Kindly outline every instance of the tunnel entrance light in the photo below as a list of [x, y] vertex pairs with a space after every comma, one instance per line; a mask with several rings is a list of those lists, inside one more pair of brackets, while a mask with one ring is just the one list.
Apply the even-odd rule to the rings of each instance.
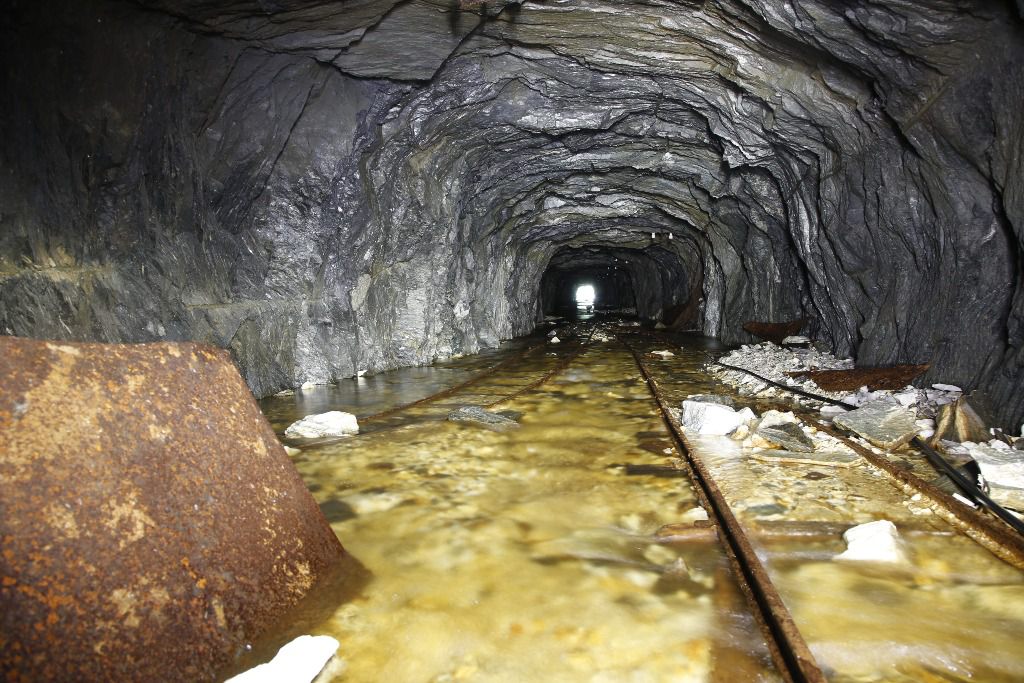
[[593, 305], [596, 297], [594, 287], [591, 285], [582, 285], [577, 288], [575, 295], [575, 299], [577, 306], [589, 307]]

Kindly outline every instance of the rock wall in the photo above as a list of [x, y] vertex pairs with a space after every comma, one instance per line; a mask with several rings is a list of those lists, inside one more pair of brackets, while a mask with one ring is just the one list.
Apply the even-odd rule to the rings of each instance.
[[[157, 0], [37, 3], [15, 0], [3, 9], [0, 212], [0, 331], [11, 334], [110, 341], [195, 338], [230, 348], [256, 394], [470, 351], [531, 329], [540, 311], [540, 280], [554, 254], [567, 247], [646, 249], [651, 232], [674, 235], [668, 259], [651, 264], [663, 282], [685, 272], [674, 306], [700, 299], [698, 327], [729, 342], [745, 341], [743, 321], [809, 317], [812, 333], [863, 364], [929, 361], [931, 378], [987, 389], [998, 422], [1016, 425], [1024, 418], [1024, 111], [1024, 23], [1011, 3], [940, 1], [934, 3], [723, 0], [705, 2], [362, 0], [344, 5], [318, 0], [239, 1]], [[652, 312], [664, 306], [644, 284], [635, 287], [639, 308]]]

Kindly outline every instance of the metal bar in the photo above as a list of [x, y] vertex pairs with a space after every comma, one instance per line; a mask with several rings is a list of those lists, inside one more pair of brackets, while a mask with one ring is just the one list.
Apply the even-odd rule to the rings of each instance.
[[359, 419], [360, 423], [367, 423], [394, 415], [419, 405], [432, 402], [451, 395], [467, 387], [475, 384], [510, 364], [521, 359], [533, 351], [546, 346], [546, 340], [529, 346], [506, 359], [462, 382], [420, 399], [381, 411]]
[[698, 493], [709, 513], [713, 516], [741, 588], [746, 595], [756, 617], [765, 633], [769, 648], [777, 667], [786, 680], [796, 683], [825, 683], [826, 679], [767, 572], [704, 462], [694, 453], [680, 428], [672, 417], [665, 399], [638, 352], [620, 337], [620, 341], [632, 354], [680, 450], [684, 455]]

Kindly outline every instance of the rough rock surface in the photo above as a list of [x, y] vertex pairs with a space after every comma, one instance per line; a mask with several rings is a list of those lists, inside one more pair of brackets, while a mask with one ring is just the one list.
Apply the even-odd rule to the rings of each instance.
[[519, 427], [518, 422], [510, 417], [500, 413], [490, 412], [478, 406], [464, 406], [449, 413], [448, 420], [454, 422], [465, 423], [477, 425], [493, 431], [505, 431]]
[[467, 352], [529, 330], [561, 283], [598, 276], [644, 316], [685, 324], [729, 342], [749, 341], [743, 321], [808, 319], [808, 334], [864, 366], [930, 362], [930, 375], [970, 389], [985, 386], [1003, 424], [1019, 425], [1024, 410], [1024, 281], [1021, 276], [1024, 215], [1024, 31], [1015, 3], [964, 2], [711, 0], [706, 2], [385, 0], [379, 2], [155, 0], [38, 3], [12, 0], [3, 7], [0, 106], [0, 332], [68, 339], [122, 340], [197, 339], [229, 347], [256, 394]]
[[756, 436], [771, 443], [774, 447], [793, 452], [811, 453], [815, 450], [814, 442], [804, 434], [800, 426], [793, 423], [783, 423], [770, 426], [760, 426], [755, 433]]
[[908, 442], [915, 437], [920, 429], [916, 422], [916, 415], [899, 405], [885, 400], [878, 400], [867, 404], [857, 409], [835, 417], [833, 421], [837, 426], [850, 431], [864, 438], [874, 445], [884, 449], [894, 449]]

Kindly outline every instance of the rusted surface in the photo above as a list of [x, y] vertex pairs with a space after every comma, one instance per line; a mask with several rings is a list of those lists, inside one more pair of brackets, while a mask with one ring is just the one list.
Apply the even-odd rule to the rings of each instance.
[[623, 341], [632, 354], [679, 450], [685, 457], [685, 462], [701, 504], [714, 521], [738, 583], [766, 637], [766, 641], [776, 667], [785, 680], [795, 683], [823, 683], [827, 680], [744, 531], [718, 487], [705, 463], [696, 455], [678, 424], [671, 416], [668, 405], [656, 381], [647, 368], [640, 353]]
[[887, 389], [900, 389], [906, 386], [916, 377], [922, 374], [929, 368], [929, 364], [918, 364], [916, 365], [898, 365], [885, 367], [859, 368], [844, 370], [816, 370], [785, 373], [790, 377], [811, 379], [822, 389], [829, 391], [855, 391], [866, 385], [870, 390]]
[[8, 681], [49, 680], [213, 680], [251, 640], [308, 592], [344, 552], [225, 351], [188, 342], [135, 345], [72, 344], [0, 337], [0, 636], [0, 671]]
[[750, 321], [743, 325], [744, 330], [760, 338], [780, 345], [784, 339], [789, 336], [798, 335], [801, 329], [806, 322], [806, 318], [793, 321], [777, 323]]

